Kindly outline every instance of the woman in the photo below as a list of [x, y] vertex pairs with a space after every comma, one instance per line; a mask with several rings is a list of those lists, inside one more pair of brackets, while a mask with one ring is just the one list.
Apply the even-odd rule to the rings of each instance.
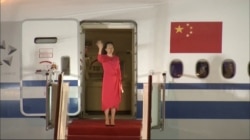
[[[114, 45], [112, 42], [108, 42], [103, 45], [102, 41], [97, 41], [96, 45], [97, 45], [99, 49], [97, 58], [100, 63], [102, 64], [104, 73], [103, 75], [102, 92], [102, 110], [104, 111], [105, 117], [105, 125], [109, 125], [114, 126], [115, 124], [115, 119], [116, 111], [118, 108], [120, 104], [121, 100], [121, 92], [123, 92], [121, 78], [120, 62], [119, 57], [113, 54], [114, 50]], [[109, 121], [109, 113], [111, 109], [111, 121]]]

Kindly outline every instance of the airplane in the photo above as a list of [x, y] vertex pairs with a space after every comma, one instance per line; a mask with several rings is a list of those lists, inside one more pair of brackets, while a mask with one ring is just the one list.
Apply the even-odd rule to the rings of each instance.
[[[0, 101], [1, 139], [52, 139], [54, 132], [45, 129], [47, 80], [55, 81], [60, 72], [64, 71], [64, 80], [69, 83], [69, 96], [68, 117], [73, 120], [78, 118], [99, 119], [104, 117], [101, 107], [101, 93], [103, 68], [96, 60], [98, 49], [95, 43], [99, 40], [115, 42], [115, 54], [120, 58], [124, 91], [121, 104], [117, 114], [117, 118], [126, 119], [143, 119], [143, 100], [148, 84], [148, 77], [152, 76], [153, 87], [152, 102], [152, 122], [151, 139], [249, 139], [250, 126], [250, 104], [250, 84], [249, 15], [250, 4], [249, 0], [155, 0], [44, 0], [40, 1], [34, 0], [1, 0], [1, 25], [0, 56], [1, 79], [0, 84], [1, 96]], [[54, 63], [58, 68], [54, 71], [49, 71]], [[160, 91], [159, 85], [163, 85], [164, 89]], [[51, 72], [49, 77], [45, 74]], [[163, 97], [162, 91], [166, 92]]]

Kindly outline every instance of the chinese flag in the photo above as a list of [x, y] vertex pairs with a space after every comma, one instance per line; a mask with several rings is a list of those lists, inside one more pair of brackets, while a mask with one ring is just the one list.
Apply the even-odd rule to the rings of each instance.
[[171, 30], [170, 49], [170, 53], [221, 53], [222, 47], [222, 22], [172, 22], [171, 25]]

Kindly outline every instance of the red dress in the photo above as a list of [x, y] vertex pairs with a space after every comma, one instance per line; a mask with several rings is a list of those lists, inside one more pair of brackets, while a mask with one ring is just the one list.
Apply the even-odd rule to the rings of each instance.
[[98, 55], [98, 61], [102, 64], [104, 73], [103, 75], [102, 92], [102, 109], [103, 111], [109, 108], [114, 108], [118, 109], [119, 106], [121, 101], [121, 78], [120, 61], [118, 57], [116, 56], [110, 57], [106, 55]]

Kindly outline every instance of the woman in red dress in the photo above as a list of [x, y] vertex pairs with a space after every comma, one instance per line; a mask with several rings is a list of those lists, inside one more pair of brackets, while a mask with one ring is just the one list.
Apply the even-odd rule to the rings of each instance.
[[[114, 126], [115, 124], [115, 119], [116, 111], [118, 108], [120, 104], [121, 100], [121, 92], [123, 92], [121, 77], [120, 62], [119, 57], [113, 54], [114, 50], [114, 45], [112, 42], [108, 42], [103, 45], [102, 41], [97, 41], [97, 45], [99, 49], [97, 58], [100, 63], [102, 64], [104, 73], [103, 74], [102, 93], [102, 110], [104, 111], [105, 117], [105, 125], [109, 125]], [[109, 113], [111, 109], [111, 123], [109, 120]]]

